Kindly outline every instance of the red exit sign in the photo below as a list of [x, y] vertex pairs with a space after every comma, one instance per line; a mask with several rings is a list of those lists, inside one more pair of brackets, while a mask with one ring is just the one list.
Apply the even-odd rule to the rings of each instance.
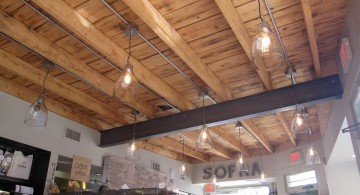
[[341, 42], [339, 53], [339, 59], [342, 66], [343, 72], [346, 73], [348, 72], [353, 58], [353, 56], [349, 41], [347, 37], [343, 37], [341, 41]]
[[215, 184], [211, 183], [205, 184], [205, 185], [204, 189], [205, 187], [205, 192], [208, 193], [215, 192]]

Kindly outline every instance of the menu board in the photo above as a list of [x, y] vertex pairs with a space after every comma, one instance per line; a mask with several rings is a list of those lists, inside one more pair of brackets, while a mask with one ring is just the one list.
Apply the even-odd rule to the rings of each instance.
[[109, 188], [114, 190], [118, 190], [126, 184], [130, 188], [158, 188], [160, 184], [165, 184], [165, 187], [169, 187], [170, 183], [166, 174], [146, 167], [143, 165], [136, 164], [132, 162], [124, 160], [119, 157], [115, 156], [108, 156], [104, 158], [103, 180], [107, 182]]

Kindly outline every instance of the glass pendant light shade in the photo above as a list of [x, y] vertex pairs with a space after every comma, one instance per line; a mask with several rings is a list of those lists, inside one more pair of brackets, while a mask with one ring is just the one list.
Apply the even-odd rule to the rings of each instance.
[[131, 64], [127, 64], [127, 65], [124, 70], [120, 75], [115, 84], [114, 91], [114, 95], [118, 97], [122, 97], [126, 94], [135, 94], [138, 86], [138, 82], [133, 72], [133, 68]]
[[269, 24], [264, 21], [262, 21], [259, 27], [259, 32], [255, 37], [252, 44], [252, 60], [255, 68], [261, 71], [271, 71], [280, 66], [284, 63], [284, 55], [281, 49], [279, 41], [277, 37], [271, 30]]
[[248, 168], [245, 162], [244, 163], [244, 159], [243, 154], [240, 154], [239, 157], [236, 162], [236, 165], [240, 173], [241, 172], [248, 172]]
[[47, 123], [48, 113], [44, 100], [45, 100], [43, 95], [42, 93], [28, 109], [26, 113], [24, 123], [30, 126], [35, 127], [45, 127]]
[[306, 119], [306, 114], [302, 108], [298, 108], [300, 109], [297, 109], [293, 119], [291, 123], [291, 128], [293, 132], [294, 138], [298, 139], [306, 137], [309, 133], [309, 125]]
[[187, 176], [187, 168], [185, 163], [184, 162], [180, 165], [179, 170], [179, 178], [185, 180]]
[[211, 151], [212, 147], [212, 142], [207, 126], [204, 124], [201, 129], [200, 133], [197, 138], [196, 144], [196, 148], [197, 148], [204, 151]]
[[128, 147], [126, 152], [125, 159], [131, 161], [136, 161], [140, 159], [140, 153], [136, 145], [136, 143], [134, 139], [133, 141], [129, 143]]
[[310, 145], [309, 145], [306, 155], [306, 165], [312, 166], [311, 165], [319, 164], [321, 163], [320, 158], [316, 150]]

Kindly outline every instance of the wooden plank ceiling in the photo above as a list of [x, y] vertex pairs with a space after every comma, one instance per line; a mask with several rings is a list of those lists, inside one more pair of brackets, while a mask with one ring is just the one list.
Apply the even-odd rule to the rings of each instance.
[[[106, 0], [106, 2], [128, 21], [137, 24], [142, 35], [152, 43], [183, 71], [193, 82], [188, 80], [138, 36], [133, 39], [131, 61], [135, 74], [142, 85], [135, 95], [128, 97], [113, 97], [112, 93], [115, 81], [120, 74], [116, 67], [124, 68], [128, 52], [128, 37], [124, 34], [125, 24], [100, 0], [65, 0], [43, 1], [0, 0], [0, 90], [29, 102], [33, 101], [39, 93], [45, 70], [42, 66], [43, 59], [47, 59], [58, 65], [51, 71], [46, 83], [46, 103], [50, 111], [100, 131], [133, 123], [134, 119], [130, 112], [135, 109], [141, 112], [140, 121], [168, 115], [202, 106], [199, 88], [206, 90], [217, 103], [291, 85], [291, 80], [284, 75], [285, 66], [271, 72], [257, 72], [249, 60], [252, 38], [256, 33], [260, 22], [257, 0], [136, 0]], [[302, 82], [336, 73], [335, 64], [335, 56], [346, 11], [346, 0], [269, 0], [270, 5], [291, 63], [297, 70], [296, 82]], [[247, 156], [256, 156], [257, 142], [255, 136], [269, 153], [273, 153], [281, 145], [295, 146], [296, 142], [292, 137], [289, 128], [294, 111], [279, 113], [241, 121], [252, 135], [242, 129], [241, 134], [243, 148], [239, 145], [238, 132], [233, 123], [210, 128], [215, 143], [213, 153], [204, 153], [195, 149], [195, 141], [199, 131], [182, 133], [138, 142], [139, 147], [182, 161], [180, 137], [185, 139], [185, 162], [209, 162], [212, 154], [221, 159], [231, 159], [241, 151]], [[307, 107], [312, 130], [317, 134], [323, 131], [331, 106], [324, 105]], [[261, 9], [265, 20], [270, 23], [270, 19], [263, 3]], [[215, 103], [206, 98], [205, 104], [210, 105]], [[164, 109], [170, 105], [176, 108]], [[60, 28], [66, 29], [67, 33]]]

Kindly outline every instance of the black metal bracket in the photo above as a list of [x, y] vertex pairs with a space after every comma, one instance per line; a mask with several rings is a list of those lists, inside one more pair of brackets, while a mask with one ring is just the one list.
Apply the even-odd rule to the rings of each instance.
[[360, 123], [356, 123], [356, 124], [349, 126], [341, 130], [344, 134], [345, 133], [355, 131], [359, 131], [360, 130], [359, 126], [360, 128]]

